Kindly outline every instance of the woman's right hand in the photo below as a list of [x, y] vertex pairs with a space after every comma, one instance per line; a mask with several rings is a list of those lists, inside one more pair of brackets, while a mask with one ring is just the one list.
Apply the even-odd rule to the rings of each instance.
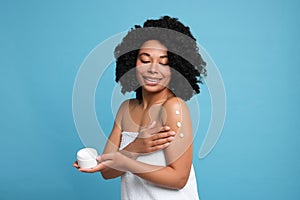
[[77, 171], [89, 173], [100, 172], [104, 170], [106, 167], [107, 169], [106, 165], [105, 165], [98, 161], [99, 158], [100, 160], [100, 157], [97, 158], [98, 163], [95, 167], [91, 168], [80, 168], [79, 164], [78, 166], [78, 161], [76, 161], [73, 163], [73, 167], [77, 168], [79, 170]]
[[123, 153], [126, 155], [130, 154], [129, 157], [135, 157], [141, 154], [145, 154], [149, 153], [166, 148], [174, 138], [175, 134], [175, 132], [170, 130], [170, 126], [163, 126], [159, 127], [155, 126], [156, 122], [154, 121], [149, 125], [141, 128], [138, 135], [132, 143], [131, 143], [122, 150], [122, 154]]

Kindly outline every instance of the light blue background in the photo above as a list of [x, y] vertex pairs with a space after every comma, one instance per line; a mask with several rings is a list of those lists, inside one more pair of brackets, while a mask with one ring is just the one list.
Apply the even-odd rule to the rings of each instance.
[[[201, 200], [280, 199], [300, 199], [299, 113], [300, 91], [299, 75], [300, 71], [300, 28], [299, 1], [285, 0], [232, 0], [164, 1], [158, 0], [144, 1], [33, 1], [0, 0], [0, 90], [1, 94], [0, 113], [1, 132], [0, 145], [0, 199], [119, 199], [119, 179], [106, 181], [98, 174], [83, 174], [72, 168], [76, 151], [83, 146], [76, 131], [72, 115], [72, 92], [76, 74], [83, 60], [94, 47], [104, 40], [113, 35], [127, 30], [135, 24], [141, 24], [146, 18], [157, 18], [165, 14], [177, 17], [191, 28], [192, 32], [216, 63], [222, 75], [227, 95], [227, 117], [221, 137], [213, 151], [205, 159], [199, 160], [197, 155], [209, 121], [209, 96], [204, 85], [203, 92], [199, 97], [203, 114], [201, 118], [202, 127], [195, 140], [195, 151], [194, 162], [198, 181]], [[113, 68], [107, 71], [107, 78], [103, 79], [108, 89], [114, 86], [114, 73]], [[107, 113], [107, 117], [100, 118], [104, 130], [109, 131], [112, 124], [111, 114]], [[97, 111], [104, 110], [99, 97], [97, 93]]]

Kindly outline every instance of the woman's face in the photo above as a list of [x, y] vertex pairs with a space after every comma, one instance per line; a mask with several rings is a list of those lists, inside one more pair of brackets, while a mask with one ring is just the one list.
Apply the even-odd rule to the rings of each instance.
[[171, 71], [167, 54], [167, 48], [157, 40], [149, 40], [144, 43], [141, 47], [138, 54], [136, 65], [136, 73], [137, 79], [141, 86], [146, 90], [150, 92], [158, 92], [166, 88], [169, 83], [171, 79]]

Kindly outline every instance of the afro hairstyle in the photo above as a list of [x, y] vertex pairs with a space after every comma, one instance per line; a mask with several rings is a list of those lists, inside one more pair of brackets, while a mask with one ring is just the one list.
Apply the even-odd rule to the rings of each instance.
[[139, 25], [135, 25], [127, 34], [117, 46], [115, 49], [114, 53], [116, 60], [116, 77], [115, 81], [120, 83], [122, 87], [121, 92], [123, 93], [134, 91], [136, 92], [136, 98], [141, 101], [142, 99], [142, 90], [140, 85], [137, 80], [135, 70], [139, 49], [147, 40], [157, 40], [169, 49], [167, 52], [170, 68], [171, 66], [171, 80], [168, 87], [175, 95], [186, 101], [190, 99], [195, 94], [200, 93], [199, 83], [203, 83], [203, 77], [206, 76], [206, 64], [203, 60], [199, 52], [199, 48], [197, 46], [196, 40], [190, 31], [190, 28], [184, 25], [176, 18], [172, 18], [168, 16], [164, 16], [156, 20], [150, 19], [145, 22], [142, 27]]

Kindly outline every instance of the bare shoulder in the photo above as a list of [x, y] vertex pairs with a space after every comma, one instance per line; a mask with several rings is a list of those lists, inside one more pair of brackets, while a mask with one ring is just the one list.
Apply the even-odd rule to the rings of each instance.
[[188, 120], [189, 122], [190, 116], [190, 115], [188, 107], [184, 100], [183, 100], [180, 98], [176, 97], [173, 97], [169, 99], [161, 106], [163, 106], [163, 110], [162, 115], [163, 123], [168, 125], [172, 127], [173, 124], [173, 130], [177, 130], [178, 126], [178, 123], [182, 123], [183, 121]]
[[130, 107], [134, 107], [140, 104], [139, 100], [134, 98], [133, 99], [129, 99], [128, 102]]
[[128, 99], [124, 101], [123, 101], [120, 106], [119, 110], [121, 111], [125, 111], [124, 110], [135, 106], [138, 105], [138, 100], [136, 99]]
[[119, 107], [115, 120], [115, 121], [119, 127], [122, 127], [122, 122], [124, 114], [134, 105], [135, 105], [137, 100], [133, 99], [128, 99], [124, 101], [123, 101]]
[[184, 112], [189, 112], [189, 110], [187, 104], [186, 105], [185, 101], [178, 97], [172, 97], [168, 99], [163, 105], [164, 109], [168, 112], [174, 112], [174, 114], [178, 115]]

